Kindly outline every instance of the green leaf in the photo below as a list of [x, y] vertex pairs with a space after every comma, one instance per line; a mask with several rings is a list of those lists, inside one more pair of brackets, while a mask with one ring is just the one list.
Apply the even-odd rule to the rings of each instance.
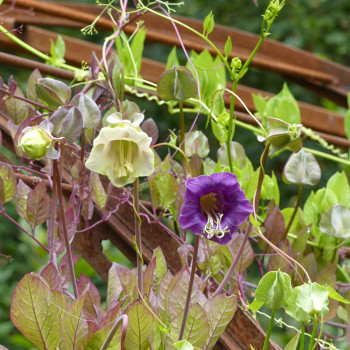
[[232, 50], [232, 42], [231, 37], [228, 37], [225, 44], [224, 48], [225, 56], [226, 60], [228, 58]]
[[11, 302], [11, 321], [21, 332], [25, 337], [29, 340], [40, 350], [55, 350], [60, 342], [60, 337], [59, 337], [61, 313], [65, 308], [66, 300], [62, 292], [52, 293], [49, 288], [43, 282], [40, 278], [31, 274], [26, 274], [17, 285], [14, 290]]
[[36, 185], [34, 189], [28, 193], [26, 213], [27, 220], [29, 224], [33, 227], [35, 227], [45, 222], [49, 215], [50, 209], [50, 196], [46, 192], [46, 184], [43, 182], [41, 182]]
[[346, 304], [350, 304], [350, 301], [346, 299], [334, 290], [331, 286], [327, 285], [326, 286], [326, 287], [329, 293], [329, 297], [333, 299]]
[[261, 192], [261, 198], [263, 199], [274, 200], [277, 205], [279, 205], [280, 198], [280, 194], [277, 179], [273, 171], [271, 177], [265, 174], [264, 177]]
[[265, 113], [267, 102], [267, 101], [264, 97], [260, 95], [252, 94], [253, 102], [255, 107], [257, 111], [257, 116], [261, 118], [262, 120], [262, 124], [266, 130], [267, 127], [267, 118], [268, 116], [266, 112]]
[[118, 57], [115, 53], [112, 53], [110, 60], [108, 71], [109, 77], [109, 79], [112, 85], [113, 89], [113, 91], [117, 99], [121, 101], [123, 98], [125, 86], [124, 88], [124, 68]]
[[283, 175], [283, 180], [287, 183], [291, 183], [303, 185], [316, 185], [319, 181], [321, 177], [321, 170], [319, 165], [314, 155], [301, 149], [298, 153], [293, 153], [288, 160], [284, 168]]
[[203, 35], [207, 37], [213, 30], [215, 26], [214, 16], [212, 13], [212, 11], [210, 11], [210, 12], [206, 17], [203, 23]]
[[[93, 334], [89, 339], [84, 349], [85, 350], [92, 350], [101, 349], [101, 348], [109, 334], [114, 324], [114, 323], [111, 322], [94, 333]], [[120, 350], [121, 346], [120, 341], [121, 343], [121, 334], [122, 330], [120, 326], [116, 332], [109, 345], [106, 350]]]
[[167, 270], [167, 266], [165, 258], [161, 248], [157, 247], [153, 252], [153, 257], [156, 257], [156, 267], [155, 271], [154, 282], [157, 286], [157, 292], [159, 292], [160, 284], [163, 277], [166, 274]]
[[148, 265], [143, 273], [143, 295], [147, 297], [148, 298], [150, 294], [151, 288], [154, 281], [153, 278], [155, 272], [156, 266], [156, 258], [152, 258]]
[[328, 236], [339, 238], [346, 239], [350, 238], [350, 209], [347, 208], [339, 204], [336, 204], [327, 210], [326, 213], [322, 214], [320, 222], [319, 227], [322, 233]]
[[179, 66], [181, 67], [175, 67], [168, 70], [163, 73], [160, 78], [157, 85], [157, 92], [160, 98], [165, 101], [184, 101], [190, 98], [193, 98], [197, 96], [197, 85], [190, 70], [185, 67]]
[[209, 323], [209, 336], [206, 341], [206, 345], [205, 349], [212, 349], [217, 341], [220, 335], [224, 332], [226, 327], [233, 317], [235, 312], [237, 308], [237, 299], [234, 295], [228, 296], [224, 294], [219, 294], [206, 302], [203, 307], [207, 315]]
[[329, 291], [324, 287], [315, 282], [311, 283], [304, 284], [300, 286], [300, 292], [297, 296], [295, 304], [303, 310], [312, 316], [315, 314], [319, 314], [322, 312], [323, 316], [328, 313], [328, 306], [329, 300], [328, 302]]
[[63, 313], [61, 324], [60, 343], [60, 349], [65, 350], [78, 350], [83, 348], [86, 343], [89, 330], [88, 321], [85, 315], [85, 311], [83, 307], [84, 304], [85, 294], [74, 301], [69, 307], [67, 311]]
[[42, 100], [47, 103], [50, 108], [56, 109], [61, 106], [69, 103], [71, 96], [71, 91], [70, 87], [61, 81], [49, 78], [38, 79], [36, 86], [36, 92], [38, 97]]
[[17, 206], [16, 208], [18, 213], [21, 217], [27, 221], [27, 205], [28, 195], [31, 191], [30, 187], [27, 185], [20, 179], [17, 186]]
[[65, 43], [61, 35], [58, 35], [57, 39], [55, 44], [51, 38], [50, 54], [52, 58], [52, 59], [49, 60], [52, 61], [57, 64], [58, 63], [65, 63], [64, 56], [65, 56], [66, 48]]
[[288, 123], [293, 124], [301, 124], [301, 117], [299, 107], [295, 99], [288, 88], [287, 84], [285, 83], [281, 92], [280, 92], [269, 100], [266, 105], [265, 113], [270, 117], [281, 119]]
[[329, 189], [333, 191], [336, 196], [338, 200], [338, 203], [346, 207], [350, 208], [350, 187], [345, 173], [344, 171], [340, 173], [336, 173], [328, 180], [327, 185], [327, 189]]
[[139, 301], [136, 301], [129, 306], [126, 312], [128, 319], [128, 325], [126, 334], [125, 347], [126, 350], [131, 350], [140, 349], [138, 350], [148, 349], [149, 345], [149, 337], [152, 331], [153, 327], [153, 316], [149, 310]]
[[[190, 305], [187, 318], [184, 332], [183, 339], [188, 341], [195, 347], [199, 348], [203, 348], [206, 342], [209, 337], [209, 324], [207, 314], [202, 307], [198, 304]], [[173, 335], [176, 339], [179, 334], [183, 316], [183, 310], [170, 323], [172, 337]]]
[[258, 287], [255, 293], [255, 298], [258, 302], [262, 302], [266, 304], [266, 307], [273, 309], [279, 309], [286, 305], [286, 299], [292, 291], [291, 283], [291, 279], [289, 275], [285, 273], [278, 270], [279, 271], [272, 271], [265, 274], [259, 282]]
[[299, 294], [300, 294], [302, 290], [302, 286], [298, 286], [294, 288], [293, 288], [292, 292], [288, 298], [287, 299], [287, 304], [285, 308], [286, 313], [290, 316], [296, 320], [301, 323], [306, 323], [310, 321], [311, 315], [307, 312], [303, 310], [304, 309], [299, 306], [298, 306], [296, 302]]
[[179, 341], [175, 343], [174, 344], [175, 349], [182, 350], [193, 350], [193, 346], [186, 340], [182, 340], [180, 341]]
[[15, 197], [16, 193], [16, 178], [13, 172], [11, 167], [7, 164], [3, 162], [0, 162], [0, 202], [3, 204], [11, 200]]
[[297, 346], [299, 341], [300, 333], [299, 331], [289, 342], [285, 348], [285, 350], [297, 350]]
[[180, 65], [179, 61], [177, 57], [176, 48], [176, 46], [174, 46], [169, 55], [167, 59], [166, 68], [164, 69], [168, 70], [173, 67], [178, 66]]
[[106, 207], [107, 199], [107, 195], [100, 179], [99, 173], [91, 172], [90, 177], [90, 184], [92, 188], [92, 197], [95, 204], [102, 210]]

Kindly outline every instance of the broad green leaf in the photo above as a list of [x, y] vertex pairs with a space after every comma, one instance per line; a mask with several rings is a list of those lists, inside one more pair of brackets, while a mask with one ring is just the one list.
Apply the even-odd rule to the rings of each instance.
[[264, 177], [261, 192], [261, 198], [264, 199], [270, 200], [274, 200], [277, 205], [279, 205], [280, 199], [280, 194], [277, 179], [274, 173], [273, 171], [271, 177], [265, 174]]
[[11, 200], [15, 197], [16, 193], [16, 178], [13, 172], [11, 167], [7, 164], [3, 162], [0, 162], [0, 202], [3, 204]]
[[[183, 339], [191, 343], [194, 347], [201, 348], [205, 346], [206, 341], [209, 337], [209, 323], [207, 315], [203, 308], [199, 304], [195, 304], [190, 306], [187, 318], [184, 332]], [[179, 334], [182, 320], [183, 316], [183, 310], [170, 323], [171, 333], [174, 338], [177, 339]]]
[[63, 350], [78, 350], [83, 349], [86, 342], [89, 330], [88, 321], [85, 315], [83, 306], [84, 304], [85, 294], [74, 301], [69, 307], [63, 314], [61, 323], [60, 344], [60, 348]]
[[61, 81], [49, 78], [38, 79], [36, 86], [36, 91], [37, 95], [42, 101], [46, 102], [49, 107], [55, 109], [61, 106], [69, 103], [71, 96], [71, 91], [70, 87]]
[[328, 301], [329, 291], [324, 287], [315, 282], [311, 283], [304, 284], [300, 286], [300, 292], [297, 296], [295, 304], [303, 310], [312, 316], [315, 314], [320, 314], [322, 311], [323, 315], [328, 314]]
[[273, 97], [267, 102], [265, 112], [268, 116], [284, 120], [286, 122], [292, 124], [301, 124], [301, 119], [299, 107], [295, 99], [289, 90], [287, 84], [284, 84], [283, 89], [277, 95]]
[[11, 321], [22, 333], [29, 340], [40, 350], [55, 350], [60, 341], [59, 333], [60, 331], [60, 322], [62, 309], [64, 310], [66, 301], [63, 293], [57, 291], [55, 295], [50, 291], [49, 287], [44, 284], [40, 277], [30, 274], [26, 274], [17, 285], [14, 290], [11, 302]]
[[322, 214], [320, 222], [319, 227], [322, 233], [328, 236], [345, 239], [348, 239], [350, 236], [350, 209], [347, 208], [339, 204], [336, 204], [327, 210], [326, 213]]
[[[9, 98], [5, 100], [5, 105], [8, 112], [8, 117], [12, 120], [14, 124], [19, 125], [27, 118], [29, 111], [29, 107], [28, 103], [22, 100], [10, 96]], [[23, 93], [19, 87], [16, 87], [16, 89], [14, 93], [15, 95], [23, 98], [25, 97]]]
[[321, 177], [321, 170], [319, 165], [316, 159], [312, 154], [301, 149], [298, 153], [293, 153], [288, 160], [284, 168], [283, 175], [283, 180], [287, 183], [291, 183], [303, 185], [316, 185], [319, 181]]
[[225, 56], [225, 58], [228, 58], [232, 50], [232, 41], [230, 36], [229, 36], [226, 41], [224, 48]]
[[285, 348], [285, 350], [297, 350], [297, 346], [299, 341], [300, 333], [299, 331], [289, 342]]
[[179, 341], [175, 343], [174, 344], [175, 349], [180, 350], [193, 350], [193, 346], [186, 340], [182, 340], [180, 341]]
[[149, 310], [139, 301], [137, 300], [129, 306], [126, 312], [128, 319], [128, 325], [126, 334], [125, 347], [126, 350], [133, 350], [140, 349], [138, 350], [148, 349], [149, 345], [149, 337], [152, 331], [153, 327], [153, 316]]
[[26, 213], [28, 223], [33, 227], [35, 227], [45, 222], [49, 215], [50, 207], [50, 196], [46, 192], [46, 184], [43, 182], [41, 182], [36, 185], [34, 189], [28, 193]]
[[292, 292], [288, 298], [287, 299], [287, 304], [285, 308], [286, 313], [290, 316], [296, 320], [301, 323], [308, 323], [311, 317], [309, 313], [305, 311], [301, 307], [297, 305], [296, 301], [298, 297], [302, 290], [302, 286], [298, 286], [294, 288], [293, 288]]
[[[239, 143], [235, 141], [231, 141], [230, 144], [231, 157], [232, 159], [233, 165], [239, 168], [243, 168], [246, 166], [247, 160], [246, 154], [243, 146]], [[217, 157], [223, 167], [229, 166], [227, 150], [227, 146], [224, 142], [220, 147], [217, 152]]]
[[267, 101], [264, 97], [260, 95], [252, 94], [253, 102], [256, 109], [258, 113], [257, 112], [257, 116], [261, 118], [263, 123], [262, 123], [265, 129], [267, 128], [267, 118], [268, 116], [266, 112], [265, 113]]
[[77, 106], [81, 113], [83, 121], [83, 128], [87, 129], [91, 128], [95, 128], [100, 122], [101, 118], [101, 113], [99, 108], [95, 102], [87, 95], [83, 93], [81, 93], [77, 95], [72, 99], [71, 104]]
[[154, 283], [156, 284], [157, 288], [156, 292], [159, 292], [160, 284], [163, 277], [166, 274], [167, 270], [167, 266], [165, 258], [161, 248], [157, 247], [153, 252], [153, 257], [156, 257], [156, 265], [154, 279]]
[[179, 61], [177, 57], [176, 48], [176, 46], [174, 46], [169, 55], [167, 61], [165, 70], [169, 70], [169, 69], [180, 65]]
[[350, 187], [345, 173], [344, 171], [340, 173], [336, 172], [328, 181], [327, 184], [327, 188], [333, 191], [336, 196], [338, 200], [338, 203], [346, 207], [350, 208]]
[[326, 289], [327, 289], [329, 293], [329, 297], [333, 299], [346, 304], [350, 304], [350, 301], [346, 299], [334, 290], [331, 286], [327, 285], [326, 284]]
[[[113, 89], [113, 91], [117, 99], [121, 101], [123, 97], [125, 88], [124, 85], [124, 68], [120, 61], [118, 57], [115, 53], [112, 53], [110, 60], [108, 72], [109, 76], [109, 79], [112, 85]], [[137, 72], [135, 72], [135, 73], [137, 77]]]
[[100, 179], [99, 173], [91, 172], [90, 177], [90, 184], [92, 188], [92, 198], [95, 204], [102, 210], [106, 207], [107, 199], [107, 195]]
[[291, 283], [291, 279], [289, 275], [278, 270], [269, 272], [263, 276], [259, 282], [258, 287], [255, 293], [255, 299], [259, 302], [264, 302], [268, 308], [275, 309], [279, 309], [286, 305], [286, 299], [290, 294], [292, 290]]
[[51, 39], [50, 53], [51, 57], [50, 61], [52, 61], [57, 64], [60, 63], [65, 63], [64, 56], [65, 56], [66, 48], [65, 43], [61, 35], [58, 35], [57, 39], [55, 44], [51, 38], [50, 41]]
[[233, 317], [237, 307], [237, 299], [234, 295], [228, 296], [224, 294], [219, 294], [206, 302], [203, 307], [205, 311], [208, 318], [209, 324], [209, 337], [206, 341], [206, 345], [205, 349], [212, 349], [217, 341], [220, 335], [224, 332], [226, 327]]
[[206, 17], [203, 23], [203, 35], [207, 37], [213, 30], [215, 26], [214, 16], [211, 10], [210, 12]]
[[173, 101], [182, 102], [190, 98], [193, 98], [197, 96], [197, 85], [190, 70], [185, 67], [179, 66], [180, 67], [175, 67], [168, 70], [163, 73], [160, 78], [157, 85], [157, 92], [160, 98], [165, 101]]

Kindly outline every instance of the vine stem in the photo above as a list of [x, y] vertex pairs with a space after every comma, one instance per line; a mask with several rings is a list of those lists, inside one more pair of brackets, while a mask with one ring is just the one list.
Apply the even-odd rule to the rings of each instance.
[[142, 250], [141, 229], [141, 223], [139, 215], [139, 179], [137, 178], [134, 182], [134, 210], [135, 230], [136, 242], [138, 251], [137, 254], [137, 268], [138, 284], [138, 288], [140, 292], [141, 296], [143, 293], [143, 288], [142, 263], [142, 259], [141, 261], [142, 254]]
[[100, 349], [101, 350], [107, 350], [109, 345], [118, 329], [120, 324], [122, 323], [122, 327], [121, 344], [121, 350], [125, 349], [124, 345], [126, 333], [126, 331], [128, 323], [128, 317], [125, 313], [124, 315], [120, 316], [115, 323], [109, 333], [105, 341]]
[[193, 255], [191, 270], [189, 285], [185, 304], [183, 317], [179, 334], [178, 341], [182, 340], [184, 333], [187, 318], [189, 309], [192, 291], [194, 279], [195, 274], [197, 257], [198, 253], [199, 241], [200, 237], [199, 235], [195, 235], [195, 241]]
[[263, 347], [263, 350], [267, 350], [268, 349], [269, 341], [271, 334], [274, 322], [275, 310], [276, 309], [272, 309], [271, 314], [271, 316], [268, 328], [265, 339]]
[[317, 315], [315, 314], [314, 313], [313, 328], [311, 336], [311, 339], [309, 345], [308, 350], [312, 350], [315, 343], [316, 334], [317, 330]]
[[179, 105], [180, 123], [180, 148], [182, 152], [182, 157], [181, 155], [183, 169], [184, 171], [185, 176], [187, 177], [188, 173], [188, 169], [186, 161], [186, 157], [184, 157], [185, 153], [185, 120], [184, 116], [183, 105], [182, 101], [179, 101]]
[[300, 346], [299, 350], [304, 350], [305, 334], [305, 325], [303, 322], [301, 330]]
[[224, 278], [216, 290], [214, 294], [214, 296], [218, 295], [224, 288], [235, 269], [243, 252], [245, 246], [247, 241], [248, 241], [249, 236], [252, 226], [251, 222], [249, 221], [242, 241], [234, 259], [231, 265]]
[[266, 160], [268, 153], [269, 149], [271, 145], [269, 142], [267, 142], [261, 158], [260, 164], [261, 164], [258, 182], [257, 189], [254, 196], [253, 205], [253, 211], [255, 219], [257, 214], [261, 191], [262, 183], [264, 178], [265, 172], [264, 168], [265, 166]]
[[76, 300], [79, 296], [76, 279], [75, 276], [73, 259], [67, 230], [66, 222], [65, 218], [64, 205], [62, 190], [61, 186], [60, 175], [57, 160], [53, 160], [53, 178], [54, 186], [56, 182], [57, 189], [57, 193], [59, 201], [61, 221], [62, 221], [63, 233], [69, 265], [70, 275], [72, 282], [74, 294]]
[[294, 208], [292, 215], [285, 229], [285, 235], [287, 235], [292, 225], [296, 215], [301, 201], [302, 193], [302, 184], [299, 184], [298, 194], [297, 201]]

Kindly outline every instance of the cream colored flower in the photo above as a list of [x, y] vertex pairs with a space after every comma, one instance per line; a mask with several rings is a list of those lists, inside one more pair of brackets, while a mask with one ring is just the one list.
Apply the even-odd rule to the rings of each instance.
[[102, 175], [106, 175], [115, 187], [122, 187], [127, 184], [132, 183], [140, 176], [149, 176], [154, 170], [154, 153], [150, 147], [151, 139], [148, 135], [141, 130], [137, 123], [133, 124], [126, 120], [121, 120], [115, 114], [108, 117], [107, 121], [111, 123], [110, 125], [101, 129], [99, 134], [94, 141], [90, 155], [85, 164], [87, 168]]

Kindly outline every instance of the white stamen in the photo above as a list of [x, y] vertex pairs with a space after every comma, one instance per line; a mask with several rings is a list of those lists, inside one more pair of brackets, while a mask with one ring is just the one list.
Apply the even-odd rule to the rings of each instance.
[[211, 216], [208, 217], [208, 221], [203, 230], [204, 231], [202, 232], [207, 234], [207, 239], [211, 239], [214, 235], [218, 238], [223, 238], [225, 234], [230, 232], [227, 225], [225, 228], [221, 228], [221, 223], [223, 215], [224, 214], [219, 214], [215, 221], [214, 220]]

